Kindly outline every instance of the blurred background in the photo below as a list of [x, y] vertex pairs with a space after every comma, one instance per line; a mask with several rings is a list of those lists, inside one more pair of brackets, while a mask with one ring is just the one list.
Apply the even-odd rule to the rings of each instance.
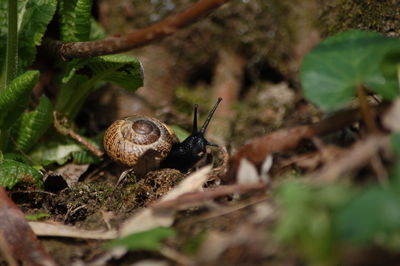
[[[400, 19], [396, 1], [362, 1], [350, 0], [346, 1], [298, 0], [232, 0], [210, 14], [208, 18], [202, 19], [171, 36], [128, 53], [139, 58], [144, 67], [145, 86], [133, 94], [116, 87], [101, 89], [91, 96], [83, 112], [83, 120], [97, 121], [100, 128], [104, 128], [117, 118], [139, 113], [156, 116], [171, 124], [177, 124], [183, 128], [190, 129], [192, 107], [196, 102], [200, 107], [200, 117], [204, 116], [219, 95], [224, 98], [214, 121], [219, 127], [211, 126], [212, 136], [217, 143], [227, 145], [234, 149], [250, 138], [261, 135], [282, 126], [286, 126], [313, 121], [319, 114], [313, 107], [303, 102], [299, 86], [299, 69], [303, 56], [324, 37], [352, 28], [376, 30], [390, 36], [400, 36]], [[145, 27], [187, 7], [197, 1], [191, 0], [102, 0], [95, 3], [93, 10], [100, 23], [110, 35], [124, 34]]]

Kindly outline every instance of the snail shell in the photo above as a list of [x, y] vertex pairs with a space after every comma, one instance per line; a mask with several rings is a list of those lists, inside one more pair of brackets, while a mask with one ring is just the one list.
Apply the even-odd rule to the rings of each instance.
[[114, 160], [124, 165], [131, 167], [136, 167], [136, 171], [139, 171], [138, 164], [140, 167], [140, 172], [144, 172], [156, 168], [159, 164], [169, 153], [173, 144], [179, 142], [174, 132], [163, 123], [157, 119], [145, 116], [136, 115], [115, 121], [106, 131], [104, 137], [104, 147], [108, 155]]

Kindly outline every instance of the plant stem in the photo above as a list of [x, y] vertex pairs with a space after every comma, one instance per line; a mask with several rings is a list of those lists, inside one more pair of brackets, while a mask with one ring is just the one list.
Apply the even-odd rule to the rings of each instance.
[[367, 100], [367, 96], [366, 94], [364, 85], [360, 84], [357, 87], [357, 95], [359, 100], [361, 112], [363, 116], [363, 119], [369, 132], [372, 133], [378, 133], [379, 131], [374, 119], [374, 116], [372, 111], [368, 104]]
[[0, 88], [0, 91], [4, 89], [16, 76], [18, 60], [18, 24], [17, 26], [18, 19], [17, 0], [8, 0], [8, 10], [7, 23], [8, 27], [7, 40], [6, 56], [5, 71], [5, 75], [3, 76], [3, 80], [5, 77], [5, 81], [2, 85], [2, 88]]
[[[0, 94], [6, 87], [16, 76], [18, 60], [18, 17], [17, 0], [8, 0], [8, 4], [7, 25], [8, 25], [6, 55], [6, 60], [4, 69], [1, 77]], [[9, 139], [10, 133], [9, 129], [0, 130], [0, 150], [4, 150], [6, 147]]]

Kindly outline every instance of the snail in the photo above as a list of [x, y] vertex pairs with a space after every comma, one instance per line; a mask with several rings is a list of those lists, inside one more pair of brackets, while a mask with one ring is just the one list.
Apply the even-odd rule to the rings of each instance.
[[204, 136], [206, 130], [213, 115], [222, 99], [220, 97], [208, 115], [199, 132], [197, 125], [197, 105], [195, 105], [194, 110], [193, 129], [191, 135], [180, 143], [172, 129], [157, 119], [145, 116], [136, 115], [115, 121], [106, 131], [104, 137], [104, 147], [110, 158], [117, 162], [130, 167], [136, 174], [143, 174], [158, 167], [165, 168], [173, 168], [185, 173], [195, 165], [203, 156], [206, 152], [206, 146], [218, 146], [207, 141]]

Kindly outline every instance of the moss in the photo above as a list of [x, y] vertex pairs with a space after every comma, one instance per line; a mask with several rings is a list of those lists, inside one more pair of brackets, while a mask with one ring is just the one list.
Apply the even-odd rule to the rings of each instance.
[[367, 30], [371, 30], [383, 33], [389, 36], [400, 36], [400, 12], [398, 0], [384, 0], [380, 1], [372, 0], [350, 0], [320, 1], [323, 11], [320, 20], [321, 22], [320, 27], [324, 35], [330, 35], [350, 29], [354, 28]]

